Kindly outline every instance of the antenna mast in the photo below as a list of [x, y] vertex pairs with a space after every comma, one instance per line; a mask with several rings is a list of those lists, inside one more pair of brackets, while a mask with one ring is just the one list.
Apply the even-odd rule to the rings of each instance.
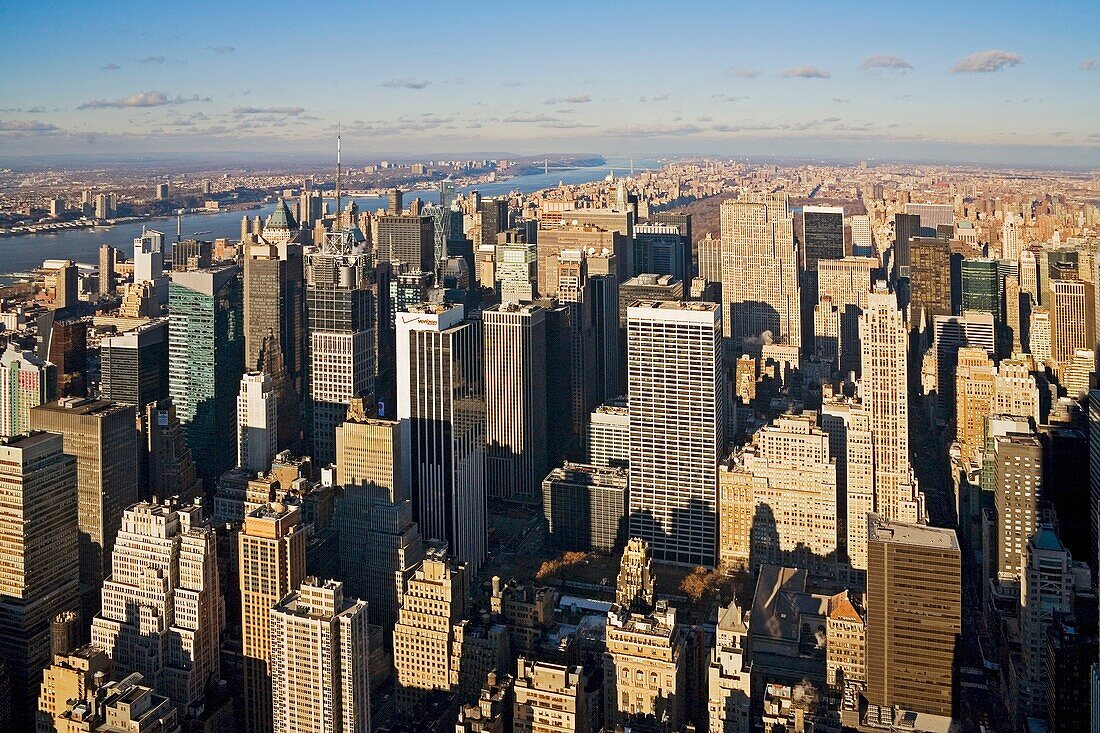
[[337, 150], [337, 166], [336, 189], [336, 216], [337, 225], [339, 225], [340, 218], [342, 210], [341, 181], [342, 170], [341, 161], [341, 131], [338, 125]]

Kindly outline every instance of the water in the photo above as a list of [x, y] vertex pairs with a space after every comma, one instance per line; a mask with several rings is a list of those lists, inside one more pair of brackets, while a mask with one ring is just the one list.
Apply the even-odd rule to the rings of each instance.
[[[98, 265], [98, 248], [103, 244], [111, 244], [132, 258], [133, 240], [141, 234], [143, 227], [163, 231], [168, 239], [174, 238], [176, 226], [175, 219], [156, 219], [117, 225], [108, 229], [78, 229], [55, 233], [43, 233], [0, 238], [0, 273], [28, 272], [47, 259], [70, 259], [80, 263]], [[602, 166], [551, 170], [549, 174], [541, 173], [458, 189], [461, 193], [475, 189], [485, 196], [499, 195], [518, 189], [526, 194], [555, 186], [560, 182], [576, 184], [599, 180], [613, 170], [617, 175], [628, 173], [628, 161], [613, 160]], [[240, 222], [243, 215], [267, 217], [274, 210], [274, 203], [256, 209], [184, 216], [182, 237], [209, 240], [220, 238], [238, 239], [240, 235]], [[386, 196], [354, 198], [360, 209], [373, 211], [386, 206]], [[438, 190], [406, 191], [406, 203], [416, 196], [429, 203], [438, 203]], [[635, 161], [636, 171], [660, 167], [655, 161]]]

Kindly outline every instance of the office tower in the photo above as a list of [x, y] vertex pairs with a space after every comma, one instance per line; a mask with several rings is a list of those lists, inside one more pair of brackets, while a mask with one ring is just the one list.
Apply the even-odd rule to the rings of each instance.
[[40, 432], [0, 438], [0, 510], [8, 519], [0, 524], [0, 639], [0, 665], [5, 667], [10, 680], [13, 721], [29, 729], [41, 673], [50, 660], [50, 623], [57, 615], [79, 608], [78, 585], [79, 574], [77, 476], [76, 460], [63, 452], [63, 441], [61, 436]]
[[621, 283], [629, 279], [628, 266], [633, 258], [632, 251], [632, 242], [629, 236], [621, 231], [605, 229], [600, 226], [574, 222], [538, 230], [536, 247], [537, 259], [536, 266], [539, 297], [551, 297], [556, 295], [560, 280], [558, 270], [559, 255], [566, 250], [576, 250], [588, 253], [599, 253], [606, 252], [614, 256], [616, 282]]
[[961, 627], [961, 567], [960, 548], [953, 530], [883, 520], [873, 514], [869, 521], [866, 646], [867, 698], [870, 703], [885, 708], [896, 706], [909, 711], [946, 716], [952, 716], [955, 646]]
[[870, 217], [866, 215], [856, 215], [849, 217], [851, 230], [852, 246], [852, 255], [856, 257], [861, 257], [868, 258], [873, 257], [874, 252]]
[[1034, 434], [1010, 434], [994, 438], [996, 530], [997, 534], [996, 566], [997, 578], [1002, 585], [1014, 585], [1018, 583], [1025, 566], [1027, 541], [1036, 531], [1039, 521], [1039, 503], [1044, 497], [1043, 446]]
[[1025, 249], [1020, 252], [1018, 260], [1018, 268], [1021, 293], [1028, 293], [1031, 297], [1031, 301], [1035, 304], [1040, 303], [1045, 297], [1039, 287], [1038, 265], [1035, 253], [1029, 249]]
[[834, 689], [843, 690], [845, 682], [866, 682], [866, 624], [864, 618], [849, 592], [845, 590], [829, 598], [826, 622], [826, 683]]
[[895, 237], [893, 251], [891, 259], [893, 264], [893, 280], [908, 278], [910, 274], [911, 258], [910, 239], [920, 236], [920, 216], [913, 214], [895, 213], [894, 218], [894, 227]]
[[168, 279], [164, 274], [164, 233], [154, 230], [144, 230], [142, 235], [134, 239], [134, 267], [133, 282], [136, 284], [150, 282], [157, 302], [163, 305], [169, 301], [168, 284]]
[[202, 701], [207, 688], [220, 680], [220, 641], [226, 621], [219, 581], [216, 541], [213, 527], [203, 523], [201, 506], [179, 505], [170, 501], [162, 504], [141, 502], [125, 510], [112, 554], [112, 573], [102, 588], [102, 610], [91, 623], [91, 642], [107, 651], [117, 678], [139, 672], [149, 686], [184, 710]]
[[1025, 301], [1020, 289], [1018, 277], [1010, 275], [1004, 278], [1004, 296], [1005, 306], [1003, 339], [999, 349], [1001, 354], [1020, 354], [1023, 350], [1023, 345], [1026, 341], [1025, 329], [1030, 315], [1030, 301]]
[[110, 553], [125, 509], [138, 500], [137, 477], [138, 439], [135, 407], [110, 401], [79, 398], [64, 398], [31, 409], [30, 428], [62, 434], [65, 452], [77, 459], [77, 488], [80, 511], [78, 517], [81, 591], [87, 596], [92, 596], [92, 607], [103, 580], [110, 572]]
[[539, 306], [504, 303], [483, 310], [486, 425], [485, 487], [488, 497], [498, 499], [536, 496], [539, 483], [546, 474], [546, 377], [547, 363], [545, 309]]
[[619, 308], [618, 316], [620, 329], [625, 329], [627, 324], [627, 309], [637, 300], [651, 301], [679, 301], [684, 300], [684, 284], [682, 280], [678, 280], [669, 275], [660, 275], [648, 273], [644, 273], [631, 278], [620, 284], [618, 296]]
[[1038, 365], [1048, 365], [1053, 362], [1052, 341], [1052, 332], [1053, 328], [1050, 313], [1045, 307], [1034, 307], [1031, 312], [1031, 318], [1028, 330], [1028, 340], [1027, 347]]
[[819, 299], [813, 310], [813, 349], [811, 354], [822, 362], [830, 365], [830, 371], [836, 371], [839, 367], [840, 347], [840, 329], [841, 319], [839, 309], [835, 306], [830, 298], [826, 296]]
[[55, 365], [40, 358], [32, 351], [22, 349], [15, 341], [8, 343], [0, 357], [0, 437], [20, 434], [29, 430], [30, 409], [56, 398], [57, 380], [57, 369]]
[[398, 417], [402, 424], [402, 454], [416, 517], [423, 537], [446, 541], [455, 556], [475, 571], [484, 559], [487, 527], [485, 490], [483, 480], [486, 417], [483, 385], [481, 324], [463, 319], [463, 306], [422, 304], [397, 315], [397, 383]]
[[787, 194], [770, 194], [741, 201], [724, 201], [721, 207], [723, 331], [733, 353], [758, 352], [760, 340], [770, 338], [773, 342], [801, 346], [801, 332], [797, 249], [794, 242], [792, 218]]
[[1090, 544], [1090, 548], [1100, 550], [1100, 390], [1091, 390], [1088, 396], [1087, 416], [1088, 426], [1089, 468]]
[[99, 250], [99, 276], [98, 291], [100, 295], [108, 297], [114, 295], [116, 284], [116, 259], [118, 252], [112, 245], [106, 244], [102, 244]]
[[111, 675], [111, 660], [105, 650], [90, 644], [71, 648], [53, 654], [52, 661], [43, 673], [41, 689], [38, 696], [37, 730], [51, 733], [72, 730], [66, 724], [66, 718], [71, 714], [74, 704], [91, 703], [95, 700], [95, 692]]
[[235, 404], [243, 366], [242, 301], [239, 267], [232, 265], [211, 269], [173, 273], [169, 291], [169, 392], [185, 430], [188, 444], [196, 454], [203, 457], [199, 467], [201, 476], [208, 483], [233, 465], [236, 459], [233, 441], [221, 439], [220, 433], [226, 426], [235, 424]]
[[156, 198], [159, 200], [167, 200], [169, 196], [169, 183], [158, 183], [156, 186]]
[[408, 310], [409, 306], [414, 306], [429, 300], [434, 280], [433, 273], [412, 269], [405, 269], [401, 266], [404, 271], [398, 272], [390, 282], [390, 294], [389, 325], [392, 330], [395, 326], [397, 313]]
[[298, 222], [301, 230], [308, 231], [314, 222], [322, 218], [322, 206], [323, 202], [322, 198], [318, 193], [311, 191], [304, 191], [299, 195], [298, 212]]
[[151, 497], [155, 491], [158, 496], [189, 499], [201, 496], [202, 488], [192, 452], [186, 441], [182, 426], [170, 398], [148, 403], [141, 412], [141, 422], [142, 444], [139, 448], [139, 495], [144, 498]]
[[844, 257], [844, 208], [839, 207], [803, 206], [803, 219], [802, 266], [805, 271], [817, 271], [818, 261], [824, 259], [840, 259]]
[[1093, 284], [1077, 279], [1052, 279], [1050, 283], [1049, 296], [1049, 310], [1051, 318], [1051, 344], [1052, 358], [1060, 369], [1064, 369], [1072, 360], [1075, 352], [1080, 349], [1092, 349], [1096, 346], [1094, 334], [1095, 328], [1094, 315]]
[[[696, 271], [693, 261], [692, 247], [693, 243], [692, 214], [669, 211], [663, 211], [652, 214], [650, 218], [654, 224], [671, 226], [676, 227], [681, 241], [685, 271], [682, 278], [686, 283], [698, 274], [702, 274], [702, 258], [700, 250], [700, 268]], [[720, 282], [720, 278], [713, 281]]]
[[387, 213], [394, 215], [400, 215], [404, 211], [403, 200], [403, 192], [397, 187], [389, 189], [387, 196]]
[[360, 399], [353, 402], [346, 422], [337, 429], [336, 483], [343, 487], [343, 495], [337, 500], [336, 515], [340, 547], [340, 571], [348, 592], [367, 601], [371, 621], [388, 630], [394, 625], [406, 585], [424, 555], [423, 541], [415, 522], [402, 465], [400, 423], [396, 420], [368, 417]]
[[588, 462], [596, 466], [623, 467], [629, 466], [630, 444], [630, 418], [626, 399], [616, 398], [608, 401], [596, 408], [591, 415], [586, 428], [586, 445]]
[[628, 502], [628, 471], [623, 467], [609, 467], [567, 462], [560, 467], [552, 469], [542, 483], [543, 513], [548, 525], [551, 544], [558, 550], [611, 552], [625, 540]]
[[952, 315], [952, 292], [950, 259], [951, 255], [949, 242], [940, 239], [927, 237], [914, 237], [910, 243], [909, 298], [909, 324], [912, 329], [919, 329], [930, 323], [936, 315]]
[[634, 275], [649, 273], [660, 275], [667, 275], [682, 282], [687, 281], [688, 274], [692, 271], [689, 248], [686, 253], [679, 228], [670, 225], [653, 224], [635, 226], [634, 253]]
[[111, 193], [96, 194], [94, 210], [96, 219], [106, 219], [113, 218], [116, 213], [115, 194]]
[[603, 660], [604, 672], [604, 727], [617, 725], [630, 726], [657, 725], [659, 720], [671, 730], [679, 729], [687, 710], [687, 653], [683, 631], [677, 622], [675, 609], [662, 600], [649, 612], [634, 612], [619, 605], [612, 605], [608, 613], [606, 629], [606, 649]]
[[949, 204], [915, 203], [905, 203], [905, 213], [909, 215], [915, 215], [919, 217], [922, 236], [935, 236], [938, 227], [942, 225], [953, 227], [955, 222], [953, 205]]
[[756, 573], [762, 564], [791, 565], [831, 575], [835, 573], [836, 556], [843, 526], [838, 520], [842, 507], [838, 505], [837, 463], [830, 455], [829, 434], [817, 426], [817, 415], [812, 413], [782, 416], [755, 433], [750, 445], [734, 454], [729, 466], [720, 471], [719, 481], [724, 487], [719, 508], [721, 560]]
[[993, 407], [993, 414], [1029, 418], [1037, 425], [1040, 421], [1040, 401], [1038, 385], [1030, 370], [1030, 361], [1025, 359], [1002, 359], [997, 367]]
[[434, 272], [436, 268], [435, 257], [435, 236], [433, 220], [431, 216], [396, 214], [384, 214], [377, 217], [374, 231], [376, 259], [379, 261], [408, 263], [411, 267], [427, 272]]
[[169, 360], [169, 318], [157, 318], [117, 335], [103, 338], [100, 342], [101, 368], [100, 396], [105, 399], [133, 404], [142, 410], [148, 403], [167, 399], [169, 392], [168, 364]]
[[268, 374], [261, 372], [249, 372], [242, 376], [237, 401], [237, 466], [252, 474], [262, 474], [268, 471], [277, 451], [277, 406], [272, 380]]
[[52, 307], [56, 309], [70, 309], [79, 301], [78, 268], [72, 260], [61, 260], [56, 262], [58, 266], [47, 269], [45, 281], [47, 289], [53, 287], [53, 296]]
[[1023, 250], [1021, 226], [1022, 222], [1018, 220], [1014, 212], [1006, 212], [1004, 220], [1001, 227], [1001, 257], [1006, 259], [1017, 260]]
[[907, 516], [914, 522], [919, 515], [915, 506], [916, 492], [909, 459], [908, 426], [907, 329], [894, 294], [878, 291], [870, 293], [867, 309], [861, 320], [860, 329], [863, 368], [860, 383], [860, 394], [869, 412], [873, 451], [875, 511], [888, 522]]
[[[570, 385], [569, 399], [570, 417], [569, 422], [573, 440], [579, 444], [583, 437], [585, 422], [589, 414], [599, 402], [597, 387], [600, 381], [596, 361], [596, 347], [594, 313], [594, 287], [588, 276], [587, 261], [583, 252], [579, 250], [565, 250], [559, 254], [557, 271], [559, 280], [558, 299], [567, 317], [569, 347], [563, 367], [568, 368]], [[596, 379], [591, 378], [595, 371]]]
[[722, 283], [721, 258], [721, 240], [713, 238], [709, 232], [698, 244], [698, 275], [706, 279], [708, 283]]
[[310, 346], [309, 374], [312, 456], [322, 466], [335, 461], [335, 430], [343, 422], [351, 399], [374, 392], [376, 371], [375, 306], [369, 280], [373, 269], [369, 253], [356, 228], [327, 234], [320, 248], [308, 255], [306, 263], [307, 285], [306, 295]]
[[394, 667], [396, 674], [396, 701], [399, 712], [411, 712], [431, 690], [451, 690], [451, 669], [458, 662], [452, 658], [452, 648], [455, 638], [455, 627], [465, 618], [469, 583], [467, 565], [448, 556], [446, 544], [432, 544], [427, 547], [423, 562], [409, 583], [401, 604], [398, 621], [393, 632]]
[[864, 585], [867, 566], [867, 515], [874, 511], [874, 454], [871, 427], [871, 413], [867, 405], [857, 399], [829, 393], [823, 396], [821, 426], [830, 435], [830, 455], [836, 459], [837, 487], [842, 487], [844, 512], [840, 519], [844, 527], [843, 546], [851, 571], [849, 577], [852, 583], [860, 586]]
[[508, 228], [508, 199], [501, 198], [499, 199], [484, 199], [480, 202], [479, 209], [481, 226], [479, 244], [488, 245], [495, 245], [497, 241], [497, 235]]
[[717, 608], [714, 645], [711, 650], [707, 672], [707, 714], [710, 731], [717, 733], [748, 733], [753, 729], [750, 720], [751, 696], [751, 664], [746, 646], [748, 639], [748, 614], [743, 611], [734, 597], [728, 606]]
[[997, 370], [987, 352], [982, 348], [963, 347], [958, 350], [958, 364], [956, 370], [955, 406], [955, 441], [959, 446], [962, 462], [968, 463], [980, 460], [980, 454], [986, 443], [986, 422], [992, 414], [1014, 414], [1010, 413], [993, 413], [993, 405], [996, 388]]
[[172, 271], [202, 269], [211, 267], [213, 251], [213, 242], [190, 239], [174, 242], [171, 253], [171, 267]]
[[672, 562], [714, 565], [716, 556], [717, 466], [725, 447], [727, 385], [722, 353], [721, 316], [717, 304], [649, 301], [633, 305], [628, 312], [628, 368], [631, 460], [630, 469], [630, 535], [648, 540], [657, 558]]
[[272, 657], [271, 630], [271, 608], [301, 585], [305, 577], [306, 526], [302, 522], [300, 508], [272, 502], [248, 512], [238, 537], [238, 567], [240, 580], [243, 677], [243, 692], [245, 730], [265, 732], [273, 729], [272, 706], [272, 683], [270, 669]]
[[528, 302], [534, 299], [537, 286], [536, 264], [537, 260], [536, 245], [522, 242], [508, 242], [496, 245], [496, 268], [495, 277], [498, 285], [501, 302]]
[[154, 693], [151, 687], [144, 686], [141, 674], [130, 675], [119, 681], [107, 681], [110, 665], [101, 649], [88, 645], [65, 656], [58, 656], [47, 672], [43, 696], [39, 701], [38, 730], [53, 733], [80, 733], [94, 731], [127, 731], [155, 733], [178, 733], [182, 730], [179, 711], [168, 698]]
[[606, 250], [585, 252], [585, 264], [591, 293], [593, 333], [595, 344], [596, 398], [601, 402], [623, 394], [622, 377], [624, 353], [621, 345], [623, 340], [622, 327], [616, 317], [620, 310], [616, 255]]
[[340, 581], [307, 578], [298, 589], [271, 608], [271, 670], [273, 697], [273, 730], [277, 733], [289, 733], [305, 730], [321, 733], [370, 733], [370, 687], [367, 606], [365, 601], [345, 598]]
[[959, 316], [936, 316], [932, 323], [936, 361], [936, 392], [940, 407], [948, 416], [955, 405], [956, 366], [958, 350], [964, 347], [983, 348], [991, 358], [996, 354], [996, 326], [992, 313], [969, 312]]
[[1002, 281], [997, 260], [984, 259], [965, 259], [961, 262], [962, 308], [964, 313], [971, 311], [991, 313], [997, 323], [1002, 321], [1001, 307]]
[[[294, 238], [277, 244], [255, 243], [245, 247], [243, 261], [244, 369], [268, 372], [272, 376], [277, 395], [280, 418], [279, 446], [286, 447], [297, 437], [300, 430], [299, 409], [305, 391], [308, 354], [308, 333], [306, 328], [304, 262], [302, 246]], [[279, 221], [270, 221], [266, 231], [294, 232], [294, 223], [284, 203], [272, 216], [272, 220], [282, 211]]]
[[520, 656], [516, 661], [517, 673], [513, 684], [514, 702], [513, 733], [544, 733], [557, 730], [581, 733], [592, 733], [595, 722], [600, 718], [598, 710], [591, 710], [589, 706], [594, 697], [590, 695], [592, 678], [583, 666], [554, 664]]
[[1019, 703], [1028, 717], [1045, 718], [1048, 684], [1060, 681], [1047, 679], [1046, 649], [1047, 632], [1059, 614], [1069, 614], [1073, 612], [1074, 586], [1072, 570], [1072, 559], [1051, 525], [1039, 525], [1035, 534], [1027, 538], [1024, 570], [1020, 576], [1020, 634], [1023, 665]]

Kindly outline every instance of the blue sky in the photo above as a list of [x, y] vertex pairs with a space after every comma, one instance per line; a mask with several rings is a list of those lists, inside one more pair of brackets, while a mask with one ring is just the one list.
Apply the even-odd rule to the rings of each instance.
[[33, 154], [329, 150], [336, 125], [342, 123], [348, 155], [486, 152], [590, 152], [637, 156], [674, 153], [761, 154], [1100, 165], [1100, 46], [1094, 3], [844, 2], [578, 2], [252, 3], [240, 2], [52, 3], [0, 0], [0, 157]]

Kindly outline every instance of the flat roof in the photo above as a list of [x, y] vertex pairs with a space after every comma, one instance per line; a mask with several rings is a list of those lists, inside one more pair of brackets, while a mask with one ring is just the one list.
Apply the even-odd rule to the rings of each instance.
[[924, 525], [895, 522], [886, 522], [881, 520], [873, 514], [870, 523], [870, 539], [880, 542], [953, 550], [959, 551], [959, 546], [955, 530]]

